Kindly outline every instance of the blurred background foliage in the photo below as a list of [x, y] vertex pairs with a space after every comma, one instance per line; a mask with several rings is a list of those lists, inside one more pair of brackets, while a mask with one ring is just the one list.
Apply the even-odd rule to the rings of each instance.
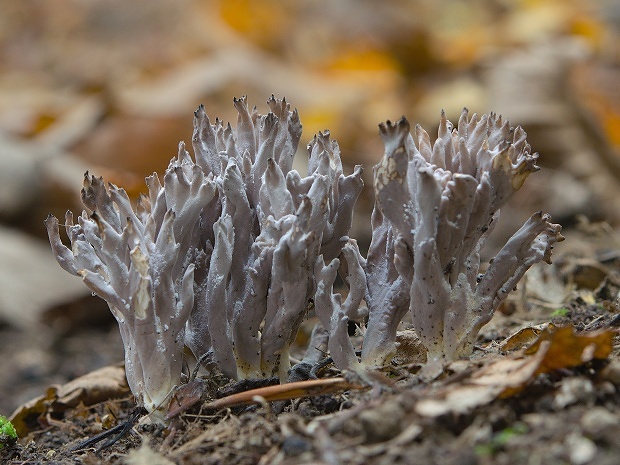
[[[0, 221], [18, 231], [45, 238], [42, 221], [50, 211], [61, 217], [67, 208], [80, 211], [79, 191], [85, 170], [125, 187], [133, 197], [145, 190], [144, 177], [154, 171], [163, 173], [180, 140], [191, 141], [192, 111], [203, 102], [210, 117], [236, 122], [231, 98], [244, 95], [264, 113], [269, 95], [284, 96], [299, 110], [304, 129], [301, 151], [316, 132], [328, 129], [340, 145], [347, 165], [364, 164], [367, 185], [382, 150], [376, 124], [403, 116], [424, 126], [433, 138], [441, 109], [455, 122], [464, 106], [477, 113], [495, 111], [524, 126], [548, 173], [535, 175], [513, 203], [524, 212], [513, 215], [517, 223], [533, 209], [549, 210], [557, 220], [570, 225], [579, 214], [616, 224], [620, 214], [616, 203], [620, 173], [620, 5], [612, 0], [400, 0], [387, 2], [344, 0], [338, 2], [222, 0], [26, 0], [3, 3], [0, 19]], [[356, 220], [356, 235], [365, 242], [373, 196], [367, 187]]]

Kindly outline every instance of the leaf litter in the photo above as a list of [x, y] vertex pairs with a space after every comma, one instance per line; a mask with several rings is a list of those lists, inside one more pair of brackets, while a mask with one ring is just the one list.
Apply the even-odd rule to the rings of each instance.
[[[616, 463], [620, 455], [616, 439], [620, 429], [620, 346], [617, 335], [620, 286], [614, 269], [607, 264], [607, 273], [595, 289], [578, 287], [571, 279], [564, 279], [567, 299], [561, 307], [547, 304], [538, 287], [525, 285], [513, 298], [521, 300], [514, 313], [497, 315], [488, 331], [483, 331], [473, 358], [436, 367], [431, 377], [424, 371], [424, 352], [412, 331], [401, 330], [398, 340], [402, 350], [390, 366], [372, 376], [371, 389], [355, 390], [357, 380], [337, 377], [340, 373], [332, 369], [322, 370], [320, 380], [285, 386], [238, 386], [217, 375], [185, 384], [175, 394], [179, 400], [184, 391], [188, 397], [167, 429], [141, 422], [113, 445], [98, 452], [95, 446], [72, 452], [75, 445], [126, 422], [134, 406], [120, 366], [109, 366], [61, 386], [56, 386], [17, 409], [11, 418], [22, 438], [14, 449], [2, 452], [6, 463], [40, 462], [109, 463], [228, 463], [232, 464], [355, 463], [387, 464], [422, 456], [421, 463], [530, 463], [537, 458], [548, 463]], [[553, 267], [570, 270], [570, 257], [562, 256]]]

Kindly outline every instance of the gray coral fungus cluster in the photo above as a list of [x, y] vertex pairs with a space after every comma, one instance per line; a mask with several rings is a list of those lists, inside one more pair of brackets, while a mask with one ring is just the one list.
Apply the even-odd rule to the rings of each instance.
[[[328, 349], [338, 368], [359, 371], [384, 364], [396, 351], [395, 339], [398, 325], [410, 309], [414, 329], [426, 347], [431, 360], [450, 360], [469, 354], [480, 328], [489, 321], [496, 308], [532, 264], [550, 258], [552, 245], [561, 239], [560, 227], [538, 212], [504, 246], [482, 275], [479, 252], [497, 220], [499, 209], [530, 173], [538, 169], [521, 128], [514, 129], [496, 115], [469, 118], [465, 110], [455, 130], [442, 113], [438, 138], [434, 144], [419, 126], [413, 139], [406, 119], [380, 125], [386, 153], [374, 170], [375, 208], [372, 218], [372, 241], [366, 259], [349, 236], [354, 205], [362, 189], [361, 166], [356, 166], [352, 174], [344, 175], [339, 148], [328, 132], [318, 134], [308, 145], [308, 175], [302, 176], [292, 167], [302, 131], [297, 111], [272, 95], [267, 116], [249, 109], [245, 97], [233, 100], [238, 113], [236, 130], [218, 120], [211, 124], [202, 106], [194, 113], [193, 160], [182, 143], [161, 180], [155, 173], [147, 178], [148, 195], [140, 197], [135, 210], [124, 190], [86, 173], [81, 197], [87, 210], [75, 220], [69, 211], [64, 221], [71, 248], [62, 245], [58, 220], [51, 215], [45, 220], [53, 252], [63, 269], [80, 277], [94, 293], [106, 300], [118, 323], [124, 344], [127, 380], [134, 395], [157, 418], [162, 418], [171, 390], [180, 383], [185, 345], [198, 360], [210, 356], [224, 374], [234, 379], [276, 376], [285, 381], [290, 367], [289, 348], [312, 303], [320, 323], [329, 334]], [[348, 335], [348, 321], [367, 322], [360, 359]], [[349, 289], [346, 299], [332, 290], [339, 272]]]

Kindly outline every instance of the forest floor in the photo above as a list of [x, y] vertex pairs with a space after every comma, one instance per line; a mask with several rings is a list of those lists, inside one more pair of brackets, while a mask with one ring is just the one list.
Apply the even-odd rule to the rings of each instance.
[[[12, 418], [21, 435], [18, 444], [0, 451], [0, 459], [7, 464], [53, 463], [160, 464], [391, 464], [400, 463], [443, 464], [620, 464], [620, 353], [620, 298], [619, 256], [610, 245], [614, 240], [604, 228], [594, 231], [591, 225], [588, 231], [567, 232], [567, 248], [556, 255], [553, 266], [535, 268], [491, 321], [481, 332], [473, 357], [430, 370], [420, 363], [420, 349], [410, 331], [401, 332], [399, 353], [390, 366], [372, 376], [372, 386], [362, 389], [346, 389], [324, 395], [320, 392], [294, 399], [210, 410], [205, 402], [231, 392], [248, 388], [214, 375], [200, 384], [203, 401], [185, 410], [166, 429], [149, 423], [144, 417], [133, 423], [134, 402], [126, 387], [121, 359], [119, 338], [101, 303], [91, 298], [88, 325], [73, 314], [74, 326], [63, 326], [59, 316], [72, 312], [70, 307], [48, 315], [49, 324], [57, 329], [38, 343], [6, 327], [1, 334], [0, 368], [5, 375], [0, 387], [5, 394], [2, 409], [17, 407], [7, 402], [23, 401]], [[109, 438], [84, 446], [84, 440], [127, 423], [127, 431], [110, 446], [101, 448]], [[70, 379], [77, 373], [87, 373], [90, 364], [93, 372], [61, 386], [53, 384], [56, 379]], [[341, 374], [327, 367], [319, 376], [331, 379]]]

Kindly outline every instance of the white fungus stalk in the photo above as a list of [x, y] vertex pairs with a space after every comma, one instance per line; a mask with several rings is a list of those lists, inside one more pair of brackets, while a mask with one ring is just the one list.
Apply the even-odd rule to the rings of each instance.
[[[428, 135], [420, 126], [416, 126], [415, 137], [410, 134], [408, 121], [404, 118], [393, 124], [389, 122], [379, 125], [386, 153], [375, 169], [374, 184], [378, 208], [393, 229], [395, 269], [409, 287], [409, 303], [414, 329], [427, 349], [429, 360], [451, 360], [471, 354], [479, 329], [488, 322], [499, 305], [531, 266], [541, 260], [549, 262], [553, 245], [562, 239], [560, 225], [550, 223], [550, 217], [539, 212], [533, 215], [496, 256], [481, 277], [480, 250], [497, 221], [500, 208], [523, 183], [529, 174], [539, 169], [536, 163], [539, 154], [532, 154], [522, 127], [511, 128], [508, 122], [494, 114], [469, 117], [465, 109], [459, 120], [458, 128], [454, 128], [442, 112], [437, 140], [432, 145]], [[365, 347], [367, 357], [374, 361], [378, 358], [371, 353], [385, 350], [375, 345], [371, 348]], [[380, 314], [386, 310], [370, 308], [372, 321], [373, 310]], [[377, 320], [389, 320], [392, 315], [387, 315]], [[377, 234], [386, 234], [379, 228]]]
[[51, 215], [45, 220], [53, 251], [62, 267], [67, 271], [80, 277], [91, 290], [106, 301], [119, 326], [125, 350], [125, 367], [128, 384], [139, 402], [158, 420], [162, 420], [171, 390], [180, 383], [183, 358], [185, 326], [194, 304], [194, 265], [185, 259], [201, 211], [215, 195], [215, 183], [192, 163], [181, 144], [178, 159], [172, 161], [164, 177], [164, 186], [160, 185], [156, 175], [149, 178], [149, 196], [141, 199], [137, 213], [133, 209], [125, 191], [113, 185], [106, 187], [101, 178], [85, 176], [81, 199], [90, 212], [83, 212], [75, 225], [71, 212], [66, 213], [65, 225], [71, 249], [61, 243], [58, 220]]

